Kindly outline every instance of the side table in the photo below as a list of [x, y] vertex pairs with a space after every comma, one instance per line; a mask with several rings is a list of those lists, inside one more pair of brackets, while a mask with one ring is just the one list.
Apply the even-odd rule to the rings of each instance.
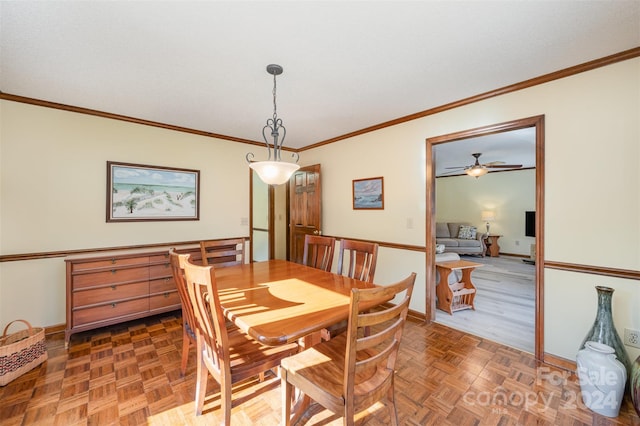
[[[476, 288], [471, 280], [471, 272], [477, 267], [484, 266], [483, 264], [461, 260], [451, 261], [438, 262], [435, 264], [440, 276], [436, 288], [436, 293], [438, 300], [437, 307], [442, 310], [447, 312], [452, 315], [454, 311], [465, 309], [471, 309], [475, 310], [474, 301], [476, 292]], [[462, 277], [459, 282], [448, 285], [448, 277], [453, 270], [462, 270]]]
[[486, 251], [486, 255], [490, 257], [499, 257], [499, 253], [500, 247], [498, 244], [498, 239], [502, 236], [500, 235], [488, 235], [485, 240], [486, 242], [487, 249]]

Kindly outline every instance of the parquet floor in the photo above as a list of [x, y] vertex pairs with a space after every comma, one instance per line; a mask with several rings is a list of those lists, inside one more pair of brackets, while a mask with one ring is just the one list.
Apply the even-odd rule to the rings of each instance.
[[[219, 401], [214, 380], [209, 380], [210, 385], [203, 416], [194, 416], [193, 396], [195, 389], [195, 354], [192, 350], [186, 377], [180, 377], [181, 319], [176, 312], [72, 336], [69, 351], [65, 350], [62, 335], [48, 341], [49, 361], [0, 389], [0, 422], [1, 426], [24, 425], [190, 425], [219, 423]], [[537, 365], [531, 355], [436, 324], [426, 325], [409, 322], [406, 327], [397, 365], [396, 394], [400, 423], [408, 425], [640, 425], [629, 398], [625, 398], [620, 416], [614, 419], [598, 416], [583, 406], [575, 375], [546, 365]], [[263, 383], [247, 382], [234, 387], [234, 400], [241, 402], [232, 410], [232, 425], [278, 425], [280, 420], [280, 392], [278, 378], [272, 380]], [[342, 420], [330, 415], [315, 404], [298, 424], [342, 425]], [[375, 426], [389, 424], [388, 411], [382, 406], [375, 406], [357, 423]]]

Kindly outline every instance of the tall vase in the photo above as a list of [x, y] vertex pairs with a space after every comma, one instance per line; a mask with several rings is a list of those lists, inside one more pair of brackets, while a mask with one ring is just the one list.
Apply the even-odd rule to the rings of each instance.
[[636, 412], [640, 417], [640, 356], [638, 356], [633, 364], [632, 369], [630, 380], [630, 385], [632, 400]]
[[586, 407], [599, 414], [609, 417], [617, 417], [619, 412], [624, 394], [627, 377], [625, 366], [617, 360], [613, 348], [604, 344], [588, 341], [583, 349], [577, 353], [577, 373], [581, 390], [582, 399]]
[[631, 363], [623, 343], [615, 328], [612, 316], [612, 296], [615, 289], [602, 286], [596, 286], [597, 293], [598, 297], [597, 312], [595, 320], [591, 328], [584, 339], [579, 349], [585, 348], [585, 343], [588, 341], [598, 342], [609, 346], [614, 349], [617, 360], [621, 362], [625, 367], [627, 373], [627, 377], [631, 377]]

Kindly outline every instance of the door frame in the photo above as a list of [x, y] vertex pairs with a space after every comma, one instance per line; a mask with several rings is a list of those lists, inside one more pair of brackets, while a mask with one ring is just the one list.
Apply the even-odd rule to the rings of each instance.
[[425, 282], [427, 283], [425, 291], [425, 317], [427, 324], [435, 319], [435, 224], [435, 173], [433, 149], [435, 145], [452, 142], [464, 139], [531, 127], [536, 127], [536, 191], [535, 195], [536, 209], [536, 235], [535, 240], [536, 248], [535, 259], [536, 283], [535, 294], [535, 328], [534, 355], [537, 360], [544, 361], [544, 264], [544, 171], [544, 145], [545, 139], [544, 114], [527, 118], [456, 132], [426, 139], [426, 239]]
[[[276, 242], [278, 231], [275, 223], [276, 217], [275, 209], [276, 201], [283, 203], [285, 208], [285, 221], [286, 229], [284, 232], [284, 236], [280, 236], [279, 241], [284, 241], [285, 247], [286, 259], [289, 260], [289, 214], [289, 193], [290, 181], [285, 182], [284, 200], [276, 199], [275, 189], [272, 185], [268, 185], [268, 210], [268, 259], [274, 259], [276, 255]], [[253, 183], [254, 175], [253, 170], [249, 168], [249, 250], [250, 256], [248, 256], [250, 262], [253, 262], [253, 207], [254, 203], [253, 196]]]
[[[275, 254], [275, 240], [274, 231], [275, 227], [274, 210], [274, 204], [275, 200], [274, 193], [274, 189], [272, 185], [268, 185], [268, 199], [267, 203], [268, 213], [268, 229], [266, 230], [268, 235], [268, 259], [273, 259]], [[253, 233], [254, 228], [253, 225], [254, 220], [253, 217], [254, 196], [253, 186], [254, 173], [253, 169], [249, 168], [249, 257], [249, 262], [253, 262], [253, 248], [254, 244]]]

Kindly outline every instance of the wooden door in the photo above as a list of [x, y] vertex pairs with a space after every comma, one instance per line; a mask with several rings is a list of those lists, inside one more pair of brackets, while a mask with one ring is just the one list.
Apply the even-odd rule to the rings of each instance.
[[320, 164], [315, 165], [304, 167], [295, 172], [290, 181], [290, 260], [298, 263], [302, 263], [305, 235], [310, 234], [321, 235], [321, 195]]

